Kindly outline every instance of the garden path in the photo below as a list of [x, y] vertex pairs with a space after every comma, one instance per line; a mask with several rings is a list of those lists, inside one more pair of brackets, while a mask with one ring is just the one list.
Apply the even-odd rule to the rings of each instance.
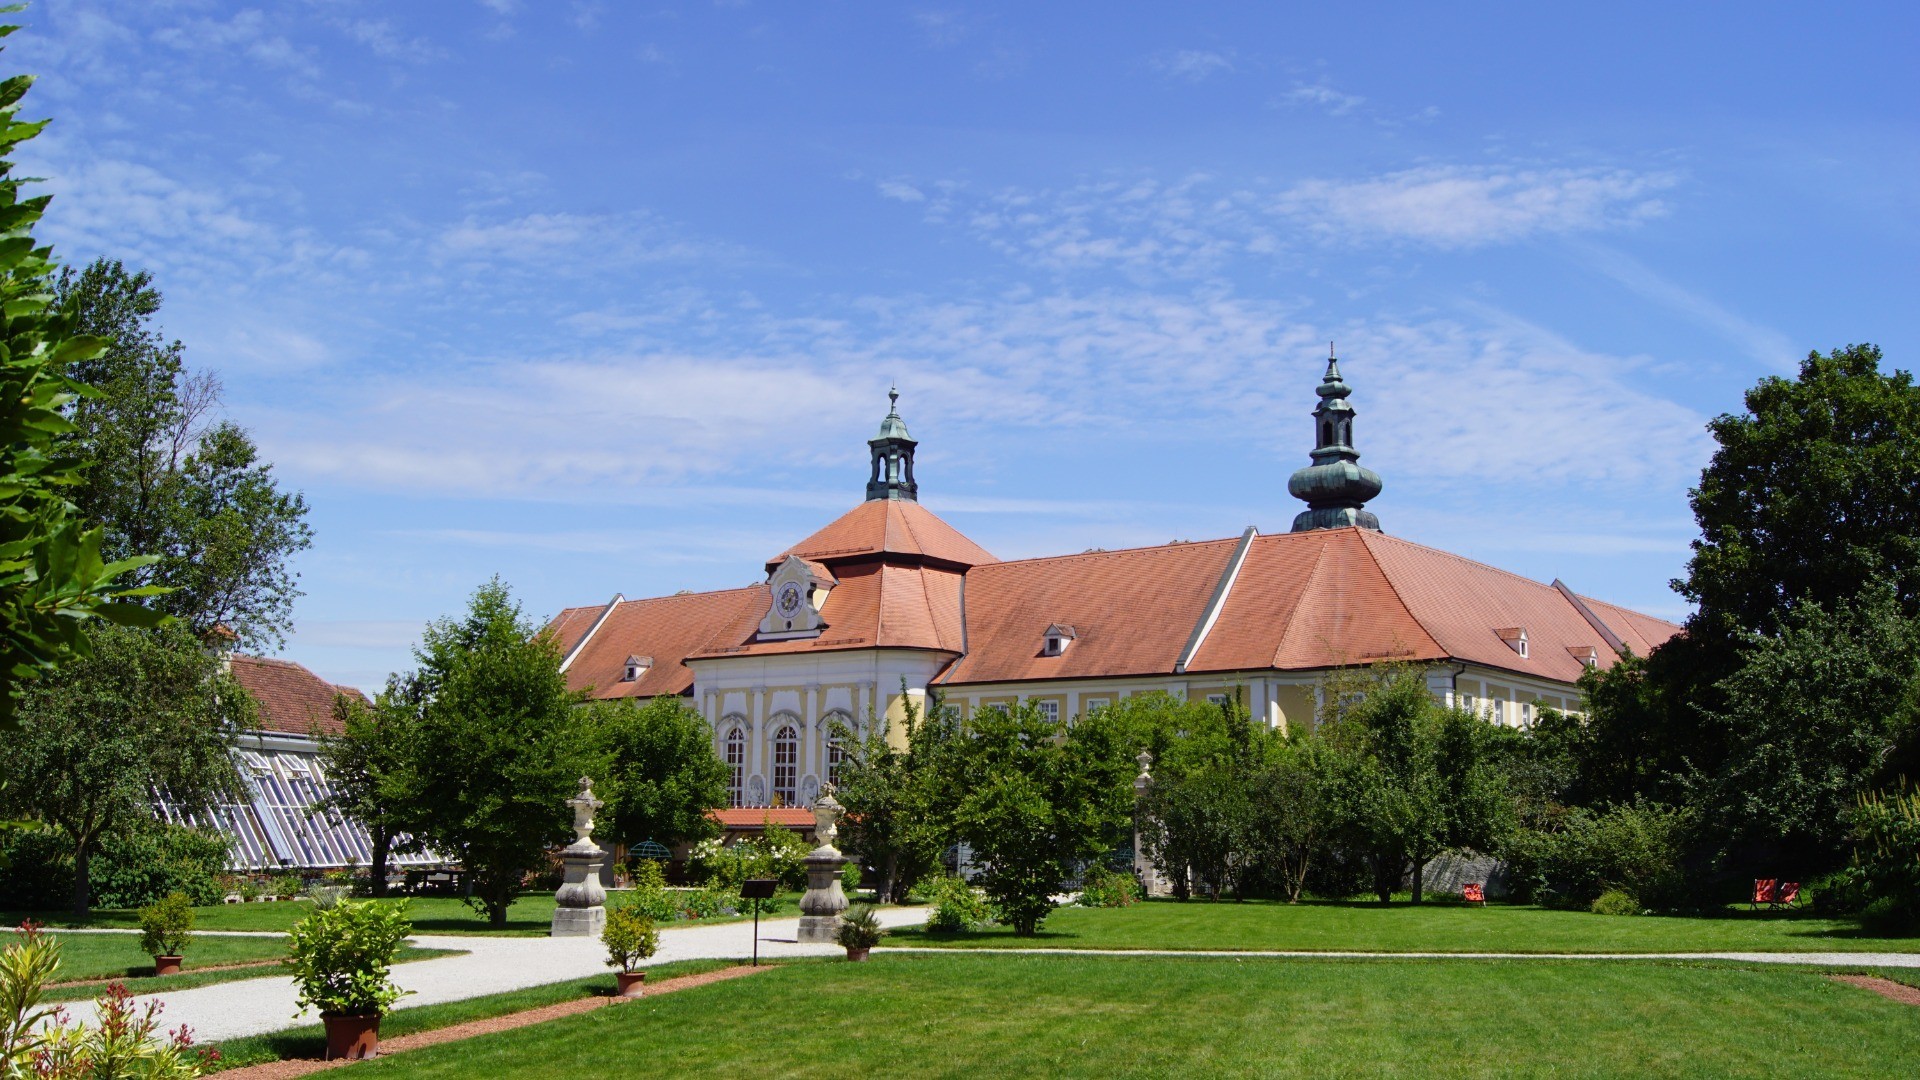
[[[408, 940], [421, 948], [463, 950], [463, 954], [400, 964], [392, 968], [393, 981], [411, 993], [395, 1006], [405, 1008], [467, 999], [608, 973], [605, 950], [597, 938], [500, 937], [422, 934]], [[166, 1003], [159, 1019], [167, 1029], [187, 1023], [200, 1043], [277, 1031], [318, 1020], [313, 1014], [297, 1017], [296, 994], [291, 977], [276, 976], [228, 982], [137, 997], [136, 1006], [156, 997]], [[752, 921], [662, 929], [659, 949], [648, 965], [680, 960], [749, 957], [754, 947]], [[834, 955], [842, 951], [838, 945], [797, 943], [798, 917], [761, 920], [759, 954], [766, 958]], [[877, 913], [884, 926], [914, 925], [925, 919], [924, 908], [881, 908]], [[69, 1013], [91, 1024], [95, 1018], [92, 1003], [70, 1003]]]

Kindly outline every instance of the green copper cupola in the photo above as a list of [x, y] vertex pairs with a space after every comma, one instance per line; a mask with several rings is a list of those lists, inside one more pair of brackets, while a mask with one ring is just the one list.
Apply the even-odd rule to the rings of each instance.
[[1321, 401], [1314, 412], [1317, 445], [1311, 453], [1312, 465], [1294, 472], [1288, 483], [1289, 493], [1307, 502], [1309, 509], [1297, 515], [1291, 531], [1357, 527], [1380, 531], [1379, 519], [1363, 505], [1381, 492], [1384, 483], [1377, 473], [1357, 464], [1360, 455], [1353, 447], [1354, 410], [1347, 400], [1352, 390], [1343, 380], [1331, 350], [1324, 378], [1316, 391]]
[[881, 499], [917, 501], [917, 485], [913, 473], [913, 457], [917, 442], [910, 437], [907, 428], [897, 411], [898, 389], [889, 389], [890, 408], [880, 427], [878, 435], [869, 441], [872, 460], [872, 468], [866, 491], [867, 500]]

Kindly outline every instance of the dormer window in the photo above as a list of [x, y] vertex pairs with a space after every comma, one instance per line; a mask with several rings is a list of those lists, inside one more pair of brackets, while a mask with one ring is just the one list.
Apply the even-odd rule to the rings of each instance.
[[1596, 668], [1598, 659], [1597, 648], [1590, 646], [1569, 646], [1567, 651], [1588, 668]]
[[1064, 624], [1053, 624], [1047, 628], [1044, 635], [1041, 656], [1054, 657], [1063, 655], [1069, 645], [1076, 637], [1076, 632], [1073, 626]]
[[1500, 639], [1522, 658], [1529, 656], [1527, 631], [1521, 627], [1511, 627], [1495, 630]]
[[652, 658], [645, 656], [629, 656], [625, 663], [622, 679], [623, 682], [637, 682], [653, 664]]

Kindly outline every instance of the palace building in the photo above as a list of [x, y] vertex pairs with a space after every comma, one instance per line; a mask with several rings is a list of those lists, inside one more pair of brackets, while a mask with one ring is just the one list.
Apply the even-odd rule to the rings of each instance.
[[[1613, 664], [1628, 648], [1642, 656], [1681, 629], [1662, 620], [1387, 534], [1365, 504], [1383, 490], [1381, 477], [1358, 463], [1350, 389], [1331, 357], [1318, 391], [1312, 464], [1291, 476], [1289, 492], [1306, 503], [1287, 533], [1264, 534], [1252, 526], [1233, 538], [1002, 562], [920, 504], [912, 440], [894, 402], [873, 440], [864, 502], [765, 562], [766, 582], [743, 588], [596, 604], [563, 610], [551, 623], [571, 686], [602, 699], [686, 696], [712, 726], [716, 750], [731, 769], [730, 804], [736, 808], [808, 806], [839, 765], [832, 721], [860, 730], [875, 716], [898, 723], [908, 703], [935, 691], [963, 713], [1027, 700], [1054, 717], [1074, 718], [1131, 695], [1152, 692], [1222, 701], [1236, 695], [1269, 726], [1311, 723], [1325, 675], [1343, 666], [1392, 660], [1420, 666], [1435, 696], [1504, 724], [1527, 726], [1538, 708], [1578, 709], [1582, 669]], [[757, 826], [764, 815], [738, 810], [722, 821]]]

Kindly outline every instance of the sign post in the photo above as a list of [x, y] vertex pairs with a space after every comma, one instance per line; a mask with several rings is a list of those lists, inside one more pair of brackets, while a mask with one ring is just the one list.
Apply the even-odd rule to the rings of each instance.
[[752, 901], [754, 917], [752, 965], [758, 967], [758, 925], [762, 901], [770, 899], [774, 896], [777, 883], [776, 879], [747, 879], [741, 884], [740, 899]]

